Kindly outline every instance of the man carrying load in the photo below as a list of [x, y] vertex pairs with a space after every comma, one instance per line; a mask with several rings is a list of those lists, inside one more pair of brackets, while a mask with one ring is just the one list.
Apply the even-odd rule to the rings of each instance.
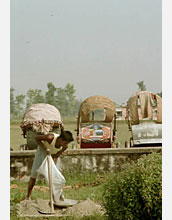
[[[38, 174], [37, 171], [41, 165], [47, 155], [50, 153], [56, 158], [57, 158], [68, 148], [68, 144], [74, 140], [71, 132], [69, 131], [63, 131], [62, 129], [61, 134], [61, 135], [54, 133], [50, 133], [46, 135], [39, 135], [35, 137], [36, 142], [38, 143], [38, 147], [36, 152], [32, 167], [31, 176], [29, 181], [27, 195], [27, 199], [29, 200], [31, 196], [32, 190], [35, 184], [36, 180]], [[57, 150], [58, 148], [58, 152]]]

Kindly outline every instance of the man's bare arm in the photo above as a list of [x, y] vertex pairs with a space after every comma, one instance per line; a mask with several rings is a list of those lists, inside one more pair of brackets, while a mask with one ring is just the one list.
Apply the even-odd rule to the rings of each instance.
[[62, 146], [62, 149], [55, 154], [54, 153], [54, 157], [58, 158], [68, 147], [66, 146]]

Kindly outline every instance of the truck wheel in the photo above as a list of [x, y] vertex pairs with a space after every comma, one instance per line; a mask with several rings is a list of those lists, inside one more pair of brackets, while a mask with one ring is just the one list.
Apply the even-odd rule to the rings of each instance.
[[125, 141], [125, 148], [130, 148], [130, 143], [127, 141]]
[[130, 138], [130, 147], [134, 147], [134, 145], [133, 138]]
[[80, 149], [80, 144], [77, 143], [76, 145], [76, 149]]
[[116, 144], [116, 148], [120, 148], [120, 142], [117, 142]]
[[111, 148], [116, 148], [114, 141], [112, 144], [111, 142]]

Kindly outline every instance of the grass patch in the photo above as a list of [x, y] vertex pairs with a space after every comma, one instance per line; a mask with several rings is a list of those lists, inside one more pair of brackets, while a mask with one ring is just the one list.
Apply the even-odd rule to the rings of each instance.
[[[63, 175], [65, 176], [66, 182], [66, 186], [71, 186], [70, 188], [64, 189], [64, 194], [66, 198], [74, 199], [79, 200], [84, 200], [88, 199], [88, 198], [97, 203], [102, 204], [103, 188], [104, 184], [107, 182], [111, 175], [109, 172], [100, 174], [86, 172], [84, 173], [77, 173], [73, 174], [66, 172]], [[24, 199], [26, 195], [28, 183], [24, 183], [20, 181], [16, 180], [15, 181], [11, 181], [10, 200], [11, 211], [10, 212], [11, 218], [9, 218], [13, 220], [22, 219], [27, 219], [25, 218], [18, 218], [16, 212], [15, 205]], [[48, 187], [44, 180], [37, 180], [37, 181], [31, 196], [33, 200], [40, 199], [45, 199], [45, 200], [49, 199], [49, 194]], [[105, 220], [105, 217], [98, 214], [97, 214], [90, 216], [86, 216], [82, 218], [80, 217], [76, 218], [76, 216], [67, 217], [59, 218], [57, 219], [66, 220]], [[53, 220], [58, 218], [52, 217], [45, 218], [41, 217], [43, 218], [36, 218], [39, 219], [51, 219]], [[33, 218], [28, 218], [29, 220]]]

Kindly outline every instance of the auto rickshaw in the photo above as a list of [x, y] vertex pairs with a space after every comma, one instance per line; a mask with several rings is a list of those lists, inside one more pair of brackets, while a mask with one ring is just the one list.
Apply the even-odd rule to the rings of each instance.
[[115, 147], [116, 141], [116, 119], [115, 106], [114, 102], [110, 99], [104, 96], [91, 96], [86, 99], [81, 103], [80, 108], [78, 113], [77, 124], [77, 136], [76, 138], [79, 148], [83, 149], [88, 148], [110, 148]]
[[141, 91], [130, 97], [127, 103], [127, 115], [126, 119], [128, 124], [129, 129], [131, 132], [131, 137], [129, 141], [125, 141], [125, 146], [126, 148], [130, 147], [147, 146], [162, 146], [162, 98], [158, 95], [154, 93], [146, 91]]
[[63, 128], [63, 125], [61, 115], [58, 109], [55, 107], [49, 104], [43, 103], [37, 103], [39, 104], [34, 104], [29, 107], [24, 114], [22, 120], [20, 127], [21, 127], [23, 133], [23, 137], [27, 139], [26, 149], [31, 150], [32, 150], [37, 148], [37, 144], [35, 138], [36, 135], [45, 134], [50, 133], [48, 132], [60, 133]]

